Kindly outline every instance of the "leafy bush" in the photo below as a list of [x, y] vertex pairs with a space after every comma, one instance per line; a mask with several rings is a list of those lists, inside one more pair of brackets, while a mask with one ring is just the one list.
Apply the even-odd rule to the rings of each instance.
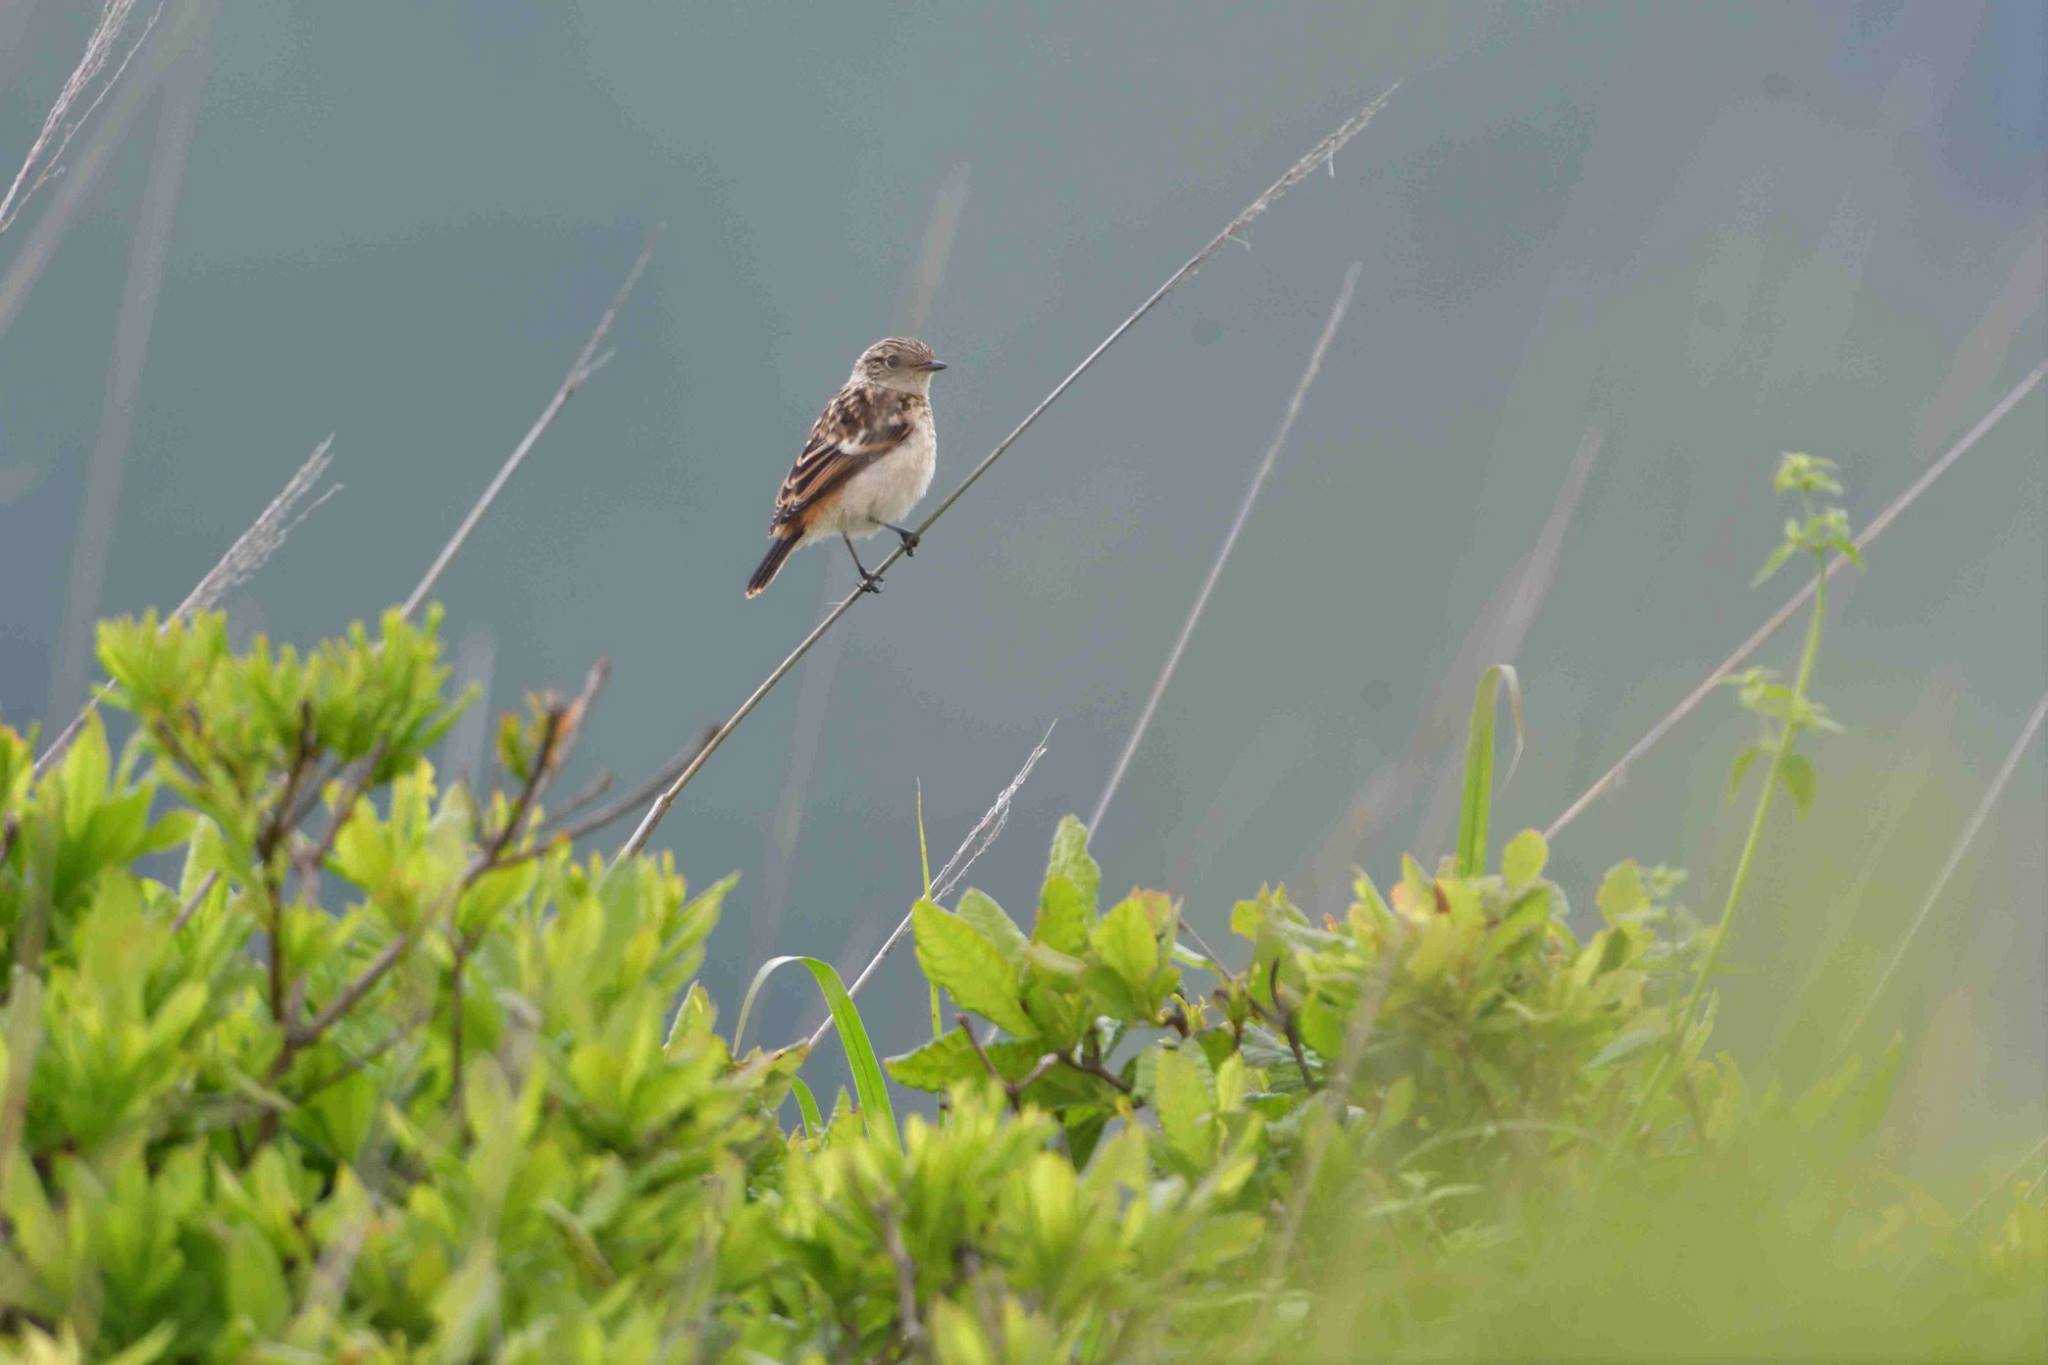
[[[97, 718], [45, 777], [32, 776], [30, 740], [0, 727], [0, 934], [14, 967], [0, 1019], [0, 1331], [8, 1359], [1043, 1360], [1346, 1358], [1364, 1354], [2023, 1353], [2041, 1342], [2048, 1206], [2037, 1182], [1953, 1214], [1878, 1160], [1893, 1064], [1847, 1064], [1808, 1087], [1752, 1077], [1713, 1047], [1709, 971], [1743, 884], [1705, 926], [1680, 906], [1678, 873], [1622, 862], [1588, 896], [1598, 921], [1574, 916], [1534, 830], [1491, 847], [1495, 701], [1514, 676], [1491, 672], [1476, 699], [1457, 849], [1432, 869], [1408, 857], [1384, 888], [1361, 872], [1346, 913], [1316, 920], [1271, 886], [1233, 908], [1234, 955], [1189, 946], [1181, 905], [1159, 890], [1108, 898], [1080, 822], [1062, 821], [1031, 913], [1014, 916], [981, 890], [911, 909], [917, 958], [956, 1022], [885, 1064], [894, 1083], [938, 1100], [898, 1125], [857, 1010], [841, 997], [836, 1017], [864, 1099], [817, 1113], [795, 1047], [734, 1055], [695, 976], [730, 879], [692, 894], [667, 858], [579, 859], [544, 807], [602, 675], [573, 698], [542, 694], [500, 727], [497, 788], [437, 775], [427, 755], [454, 715], [435, 629], [394, 615], [305, 653], [259, 641], [234, 651], [219, 616], [107, 623], [99, 654], [134, 733], [117, 755]], [[1794, 684], [1745, 678], [1769, 760], [1747, 856], [1778, 786], [1810, 801], [1814, 775], [1792, 744], [1826, 717], [1809, 695], [1821, 603]], [[1786, 543], [1825, 557], [1845, 541], [1828, 512], [1812, 512]], [[1807, 463], [1788, 487], [1825, 493], [1826, 468]]]

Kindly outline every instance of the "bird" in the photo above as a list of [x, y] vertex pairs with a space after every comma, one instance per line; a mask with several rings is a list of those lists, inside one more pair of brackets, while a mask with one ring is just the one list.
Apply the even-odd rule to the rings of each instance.
[[792, 552], [837, 533], [852, 556], [863, 592], [879, 593], [880, 580], [863, 565], [852, 541], [886, 529], [897, 533], [906, 555], [916, 552], [919, 535], [900, 524], [928, 490], [935, 473], [936, 445], [930, 391], [933, 376], [947, 368], [923, 340], [886, 336], [861, 352], [844, 386], [823, 408], [778, 492], [768, 532], [771, 546], [747, 583], [745, 597], [754, 598], [772, 582]]

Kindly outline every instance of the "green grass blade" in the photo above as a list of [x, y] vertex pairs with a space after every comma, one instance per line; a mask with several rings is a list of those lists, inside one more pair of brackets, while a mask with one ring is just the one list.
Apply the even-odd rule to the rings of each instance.
[[1493, 789], [1492, 777], [1496, 744], [1496, 717], [1500, 694], [1505, 689], [1514, 730], [1514, 750], [1509, 767], [1509, 778], [1520, 759], [1524, 741], [1523, 711], [1518, 675], [1510, 665], [1498, 664], [1488, 668], [1478, 685], [1468, 730], [1463, 795], [1460, 811], [1457, 856], [1458, 869], [1462, 876], [1479, 876], [1485, 871]]
[[814, 1094], [800, 1077], [791, 1077], [792, 1092], [795, 1098], [808, 1134], [811, 1138], [816, 1139], [824, 1132], [825, 1126]]
[[833, 1025], [838, 1032], [854, 1084], [856, 1100], [873, 1133], [887, 1132], [886, 1141], [895, 1144], [899, 1130], [887, 1092], [883, 1071], [860, 1014], [834, 967], [815, 957], [784, 955], [767, 960], [757, 971], [743, 999], [731, 1042], [734, 1054], [738, 1056], [741, 1038], [756, 998], [767, 978], [777, 969], [792, 962], [803, 965], [812, 975], [829, 1009]]

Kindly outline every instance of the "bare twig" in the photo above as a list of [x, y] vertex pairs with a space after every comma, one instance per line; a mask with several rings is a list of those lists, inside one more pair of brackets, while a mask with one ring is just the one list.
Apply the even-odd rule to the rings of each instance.
[[388, 754], [388, 740], [380, 740], [373, 750], [360, 764], [347, 786], [338, 795], [330, 823], [319, 839], [298, 851], [295, 861], [302, 886], [310, 883], [319, 873], [326, 859], [333, 850], [343, 828], [353, 816], [356, 807], [367, 791]]
[[565, 841], [572, 843], [641, 808], [647, 800], [658, 792], [688, 764], [715, 731], [715, 725], [707, 725], [693, 742], [675, 755], [657, 772], [603, 806], [568, 825], [544, 830], [536, 841], [539, 846], [550, 846]]
[[565, 759], [580, 720], [608, 672], [608, 662], [601, 659], [591, 668], [579, 697], [568, 706], [551, 709], [545, 720], [534, 764], [501, 828], [486, 839], [457, 882], [432, 911], [395, 937], [305, 1025], [288, 1024], [283, 1045], [271, 1067], [272, 1077], [283, 1075], [296, 1055], [324, 1035], [379, 983], [428, 929], [454, 913], [462, 897], [480, 878], [510, 863], [502, 856]]
[[79, 60], [48, 113], [23, 162], [0, 201], [0, 233], [4, 233], [18, 217], [28, 198], [57, 171], [71, 140], [113, 88], [154, 29], [163, 7], [161, 0], [151, 10], [140, 32], [103, 82], [101, 78], [123, 44], [123, 38], [137, 7], [137, 0], [107, 0]]
[[1899, 940], [1895, 951], [1855, 1018], [1842, 1033], [1840, 1048], [1845, 1049], [1860, 1030], [1907, 955], [1911, 945], [1943, 894], [2005, 789], [2048, 714], [2048, 692], [2035, 705], [1941, 869], [1916, 916]]
[[[1678, 703], [1625, 752], [1623, 756], [1544, 829], [1545, 839], [1552, 840], [1592, 803], [1622, 779], [1630, 765], [1651, 749], [1808, 601], [1816, 590], [1818, 578], [1809, 580]], [[2048, 361], [2038, 365], [1968, 431], [1875, 517], [1853, 541], [1859, 551], [1871, 544], [1949, 468], [1981, 440], [2048, 375]], [[1830, 560], [1824, 574], [1831, 579], [1848, 561], [1839, 556]]]
[[[1073, 384], [1177, 286], [1197, 272], [1227, 242], [1235, 238], [1283, 194], [1326, 163], [1373, 118], [1395, 91], [1391, 87], [1325, 137], [1173, 274], [1103, 339], [914, 529], [921, 538]], [[718, 731], [707, 746], [650, 807], [637, 828], [619, 850], [615, 861], [641, 851], [682, 790], [710, 757], [803, 657], [867, 593], [851, 591], [755, 689]], [[878, 566], [874, 575], [879, 578], [906, 553], [900, 544]]]
[[[1014, 797], [1046, 750], [1052, 730], [1050, 726], [1011, 781], [969, 833], [933, 880], [930, 895], [935, 902], [950, 894], [978, 858], [998, 837], [1009, 817]], [[847, 988], [850, 997], [858, 993], [894, 946], [911, 927], [911, 916], [907, 912]], [[804, 1041], [806, 1049], [814, 1049], [832, 1024], [828, 1014]]]
[[1153, 718], [1235, 546], [1289, 436], [1349, 305], [1363, 266], [1354, 262], [1345, 274], [1327, 320], [1284, 411], [1283, 416], [1255, 471], [1216, 555], [1121, 752], [1114, 765], [1088, 821], [1089, 835], [1094, 836]]
[[657, 227], [649, 234], [642, 249], [604, 313], [544, 409], [492, 478], [401, 607], [401, 614], [409, 619], [422, 605], [465, 542], [515, 472], [567, 404], [604, 361], [598, 352], [623, 306], [650, 261], [662, 228]]
[[173, 936], [183, 928], [197, 912], [219, 879], [219, 871], [210, 872], [187, 898], [174, 918], [170, 927]]
[[[291, 531], [341, 487], [333, 484], [307, 502], [313, 489], [332, 461], [328, 452], [334, 439], [332, 434], [320, 443], [289, 481], [165, 620], [166, 626], [195, 612], [211, 609], [223, 595], [244, 583], [279, 549]], [[104, 683], [35, 761], [35, 774], [40, 777], [64, 751], [109, 690]]]

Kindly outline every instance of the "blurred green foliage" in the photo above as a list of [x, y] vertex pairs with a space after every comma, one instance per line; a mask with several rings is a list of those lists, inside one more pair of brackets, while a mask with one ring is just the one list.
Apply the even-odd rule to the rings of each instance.
[[[1605, 875], [1576, 919], [1538, 832], [1490, 838], [1497, 699], [1520, 703], [1512, 672], [1490, 671], [1475, 697], [1457, 849], [1432, 868], [1409, 856], [1384, 888], [1361, 871], [1345, 914], [1315, 918], [1269, 886], [1231, 910], [1232, 954], [1189, 943], [1178, 902], [1153, 889], [1109, 897], [1080, 821], [1061, 822], [1030, 913], [1014, 915], [981, 889], [911, 907], [917, 961], [957, 1022], [884, 1064], [832, 969], [802, 958], [830, 1003], [858, 1088], [823, 1114], [798, 1076], [802, 1047], [734, 1052], [695, 976], [729, 880], [692, 894], [666, 858], [578, 859], [544, 805], [591, 699], [539, 694], [500, 725], [498, 784], [443, 780], [426, 755], [455, 714], [436, 629], [393, 616], [304, 653], [258, 641], [232, 650], [220, 617], [107, 623], [99, 654], [134, 733], [117, 755], [97, 717], [44, 778], [32, 776], [30, 741], [0, 727], [0, 945], [14, 965], [0, 1017], [0, 1355], [17, 1360], [1069, 1360], [1575, 1356], [2028, 1355], [2048, 1331], [2048, 1195], [2031, 1167], [1954, 1209], [1884, 1160], [1898, 1049], [1795, 1083], [1714, 1048], [1710, 967], [1742, 886], [1711, 925], [1683, 908], [1681, 873], [1624, 861]], [[1787, 770], [1797, 729], [1826, 721], [1807, 694], [1823, 597], [1793, 687], [1744, 680], [1771, 763], [1752, 833], [1779, 783], [1809, 803], [1813, 776]], [[1847, 531], [1824, 509], [1786, 531], [1822, 568]], [[937, 1104], [896, 1121], [882, 1074]], [[1789, 491], [1835, 492], [1825, 464], [1806, 462]]]

